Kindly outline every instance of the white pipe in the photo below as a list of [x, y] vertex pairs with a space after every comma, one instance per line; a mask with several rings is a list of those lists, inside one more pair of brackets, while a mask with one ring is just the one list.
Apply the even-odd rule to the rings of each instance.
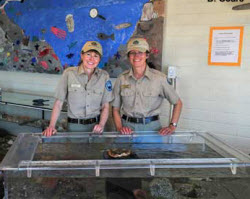
[[14, 1], [18, 1], [19, 2], [23, 0], [6, 0], [4, 4], [0, 7], [0, 9], [4, 9], [5, 5], [9, 2]]

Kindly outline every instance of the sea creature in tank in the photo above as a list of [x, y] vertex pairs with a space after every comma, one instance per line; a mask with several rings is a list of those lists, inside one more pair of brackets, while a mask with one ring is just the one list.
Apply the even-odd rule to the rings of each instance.
[[113, 148], [115, 149], [108, 149], [107, 152], [108, 156], [114, 158], [116, 158], [127, 157], [131, 155], [132, 151], [129, 149]]
[[114, 40], [115, 39], [114, 34], [113, 32], [111, 35], [107, 35], [104, 33], [99, 33], [98, 32], [97, 37], [102, 40], [106, 40], [110, 38], [110, 39]]
[[51, 28], [51, 32], [57, 37], [64, 40], [66, 36], [66, 31], [65, 31], [54, 26], [52, 27]]
[[120, 24], [115, 26], [115, 29], [119, 30], [130, 27], [132, 24], [130, 23], [122, 23]]
[[72, 14], [68, 14], [65, 19], [67, 27], [69, 32], [74, 32], [74, 22], [73, 15]]

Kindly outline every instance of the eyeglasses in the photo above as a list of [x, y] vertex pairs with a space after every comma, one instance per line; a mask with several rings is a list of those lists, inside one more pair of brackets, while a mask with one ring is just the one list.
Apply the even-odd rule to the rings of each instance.
[[145, 53], [143, 52], [142, 52], [138, 51], [140, 52], [131, 51], [130, 53], [129, 51], [129, 56], [136, 56], [137, 55], [141, 56]]

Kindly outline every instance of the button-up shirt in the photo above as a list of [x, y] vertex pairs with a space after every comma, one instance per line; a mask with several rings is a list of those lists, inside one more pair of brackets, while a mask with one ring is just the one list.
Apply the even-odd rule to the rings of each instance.
[[91, 118], [95, 117], [100, 114], [101, 110], [103, 104], [108, 103], [112, 100], [112, 85], [110, 80], [109, 75], [106, 71], [96, 68], [89, 81], [88, 80], [88, 75], [84, 72], [83, 68], [79, 66], [80, 67], [71, 67], [66, 69], [63, 74], [56, 89], [55, 98], [63, 102], [67, 97], [68, 109], [68, 117], [81, 119], [84, 118]]
[[133, 117], [145, 117], [157, 115], [161, 113], [160, 107], [164, 99], [167, 99], [171, 104], [175, 104], [179, 101], [179, 96], [171, 85], [167, 82], [167, 78], [165, 74], [159, 71], [152, 69], [147, 66], [143, 78], [137, 79], [134, 77], [132, 68], [122, 73], [116, 80], [113, 92], [113, 96], [112, 106], [121, 108], [122, 111], [125, 115]]

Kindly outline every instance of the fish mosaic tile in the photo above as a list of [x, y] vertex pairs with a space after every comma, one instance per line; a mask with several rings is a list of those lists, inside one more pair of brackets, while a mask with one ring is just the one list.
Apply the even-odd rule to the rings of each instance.
[[[0, 17], [0, 38], [7, 41], [3, 49], [5, 53], [14, 50], [18, 50], [19, 54], [12, 53], [8, 58], [0, 53], [0, 60], [4, 65], [0, 70], [13, 70], [13, 65], [23, 65], [22, 69], [18, 68], [25, 72], [62, 73], [65, 67], [76, 66], [80, 59], [80, 52], [83, 44], [89, 40], [97, 40], [102, 44], [104, 53], [101, 61], [98, 67], [106, 69], [108, 72], [115, 71], [119, 72], [129, 67], [123, 50], [131, 36], [140, 36], [148, 39], [149, 43], [157, 43], [150, 38], [153, 28], [158, 34], [157, 27], [149, 26], [149, 30], [138, 30], [138, 27], [144, 27], [148, 23], [152, 24], [157, 17], [163, 14], [156, 13], [153, 5], [155, 4], [162, 9], [165, 0], [157, 0], [153, 1], [145, 0], [93, 0], [89, 1], [75, 0], [65, 0], [61, 1], [53, 0], [48, 1], [44, 0], [30, 0], [14, 1], [2, 0], [0, 3], [1, 10]], [[162, 40], [152, 47], [154, 55], [157, 55], [157, 63], [161, 63], [161, 45], [157, 46]], [[22, 64], [22, 54], [29, 57], [25, 57], [26, 62]], [[41, 66], [43, 62], [47, 63]], [[118, 74], [114, 74], [110, 76], [115, 76]], [[162, 39], [162, 35], [158, 38]]]

